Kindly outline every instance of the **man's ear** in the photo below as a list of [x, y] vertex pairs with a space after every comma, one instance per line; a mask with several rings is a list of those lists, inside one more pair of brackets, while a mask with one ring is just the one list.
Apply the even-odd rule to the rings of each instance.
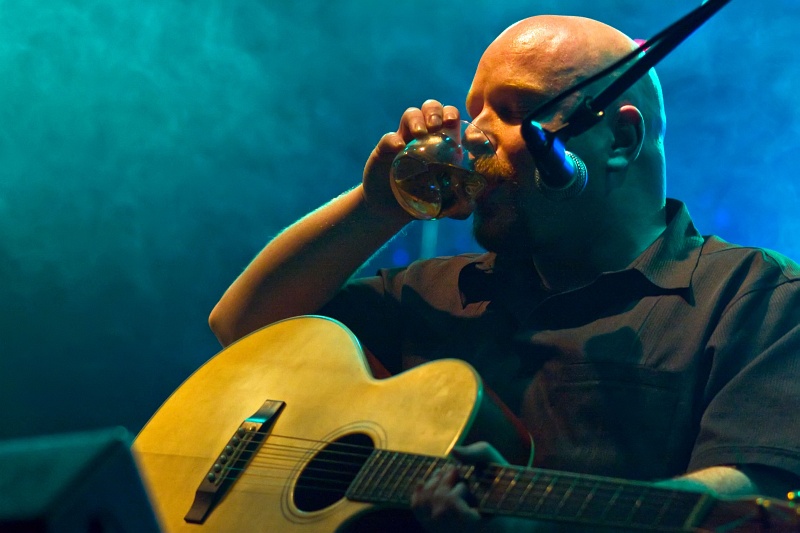
[[643, 116], [637, 107], [630, 105], [623, 105], [618, 112], [612, 130], [614, 138], [608, 164], [609, 171], [619, 171], [623, 170], [638, 157], [644, 142], [645, 129]]

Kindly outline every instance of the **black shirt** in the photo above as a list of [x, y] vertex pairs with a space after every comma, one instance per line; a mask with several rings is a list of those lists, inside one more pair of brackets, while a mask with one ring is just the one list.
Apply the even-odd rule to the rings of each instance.
[[756, 464], [780, 468], [800, 476], [800, 429], [793, 408], [800, 403], [800, 267], [776, 252], [730, 244], [716, 237], [699, 236], [683, 203], [668, 200], [668, 229], [625, 270], [604, 273], [585, 287], [557, 294], [549, 294], [539, 286], [536, 273], [515, 271], [494, 254], [472, 254], [418, 261], [405, 268], [380, 270], [378, 276], [351, 281], [321, 313], [343, 321], [392, 373], [429, 360], [452, 356], [466, 360], [517, 415], [535, 439], [535, 466], [635, 479], [660, 479], [715, 465]]

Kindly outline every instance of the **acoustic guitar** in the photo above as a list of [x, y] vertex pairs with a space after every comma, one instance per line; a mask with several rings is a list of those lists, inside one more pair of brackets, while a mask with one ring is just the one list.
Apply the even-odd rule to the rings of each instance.
[[[167, 532], [226, 532], [325, 533], [349, 531], [406, 531], [413, 525], [407, 505], [416, 484], [447, 461], [453, 446], [474, 440], [489, 440], [506, 456], [526, 465], [527, 449], [512, 424], [498, 425], [500, 409], [491, 402], [474, 369], [462, 361], [446, 359], [428, 363], [388, 379], [374, 379], [356, 337], [340, 323], [323, 317], [299, 317], [278, 322], [246, 336], [213, 357], [184, 382], [159, 409], [136, 438], [133, 449], [162, 527]], [[686, 532], [800, 532], [800, 520], [793, 502], [756, 497], [742, 500], [717, 499], [709, 495], [657, 487], [647, 483], [514, 466], [457, 466], [480, 512], [575, 524], [579, 530]]]

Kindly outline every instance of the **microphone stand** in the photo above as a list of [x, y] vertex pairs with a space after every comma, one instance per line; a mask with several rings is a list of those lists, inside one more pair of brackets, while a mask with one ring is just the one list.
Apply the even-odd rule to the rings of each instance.
[[[526, 116], [522, 123], [522, 133], [531, 152], [536, 154], [558, 142], [557, 135], [562, 143], [571, 137], [579, 135], [600, 122], [604, 118], [606, 108], [690, 35], [727, 4], [731, 0], [708, 0], [700, 6], [651, 38], [613, 64], [590, 77], [565, 90]], [[594, 97], [586, 96], [567, 117], [562, 125], [553, 131], [543, 128], [537, 119], [569, 96], [615, 71], [637, 58], [639, 59], [607, 87]]]

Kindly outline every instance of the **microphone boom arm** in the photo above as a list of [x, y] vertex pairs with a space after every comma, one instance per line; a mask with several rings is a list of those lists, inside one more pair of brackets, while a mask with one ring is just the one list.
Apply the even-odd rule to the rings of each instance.
[[586, 96], [566, 118], [563, 125], [553, 131], [545, 130], [562, 138], [563, 142], [586, 131], [601, 121], [604, 116], [606, 108], [690, 35], [727, 4], [731, 0], [707, 0], [703, 4], [668, 27], [613, 64], [592, 76], [567, 89], [526, 116], [522, 123], [523, 137], [536, 137], [536, 134], [526, 136], [525, 128], [540, 127], [538, 119], [548, 110], [572, 94], [617, 70], [621, 66], [639, 57], [635, 63], [595, 97]]

